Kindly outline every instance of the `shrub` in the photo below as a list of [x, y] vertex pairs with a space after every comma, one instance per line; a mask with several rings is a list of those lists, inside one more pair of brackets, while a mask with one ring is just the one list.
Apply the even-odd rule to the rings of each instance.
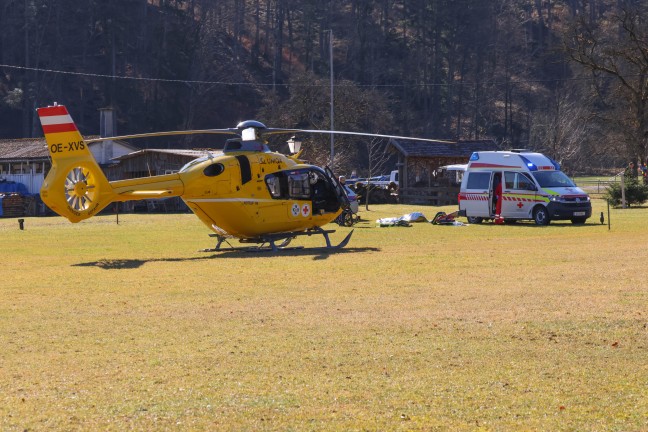
[[[638, 177], [627, 176], [625, 179], [625, 195], [626, 203], [629, 207], [633, 204], [641, 204], [648, 200], [648, 185], [643, 184]], [[621, 182], [614, 183], [609, 186], [604, 197], [611, 205], [617, 207], [622, 204]]]

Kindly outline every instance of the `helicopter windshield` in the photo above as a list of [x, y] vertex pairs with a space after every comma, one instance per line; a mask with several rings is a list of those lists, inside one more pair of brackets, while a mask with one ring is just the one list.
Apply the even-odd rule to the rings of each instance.
[[291, 172], [279, 172], [266, 175], [265, 181], [272, 197], [276, 199], [292, 199], [309, 200], [311, 197], [311, 190], [309, 180], [309, 173], [306, 171], [293, 171]]
[[310, 199], [311, 191], [310, 192], [309, 178], [308, 173], [304, 172], [298, 173], [292, 173], [288, 175], [288, 184], [289, 194], [290, 198], [301, 199]]

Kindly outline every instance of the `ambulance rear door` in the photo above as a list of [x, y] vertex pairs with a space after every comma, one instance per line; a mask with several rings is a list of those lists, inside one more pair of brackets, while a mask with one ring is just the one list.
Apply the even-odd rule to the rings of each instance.
[[460, 194], [460, 210], [465, 210], [467, 217], [478, 217], [487, 218], [491, 216], [490, 207], [493, 191], [491, 190], [492, 180], [491, 181], [492, 171], [472, 171], [468, 170], [465, 175], [463, 181], [464, 186]]

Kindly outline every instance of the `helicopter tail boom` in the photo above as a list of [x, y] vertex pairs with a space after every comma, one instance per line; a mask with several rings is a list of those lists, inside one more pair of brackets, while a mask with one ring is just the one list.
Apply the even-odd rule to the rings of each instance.
[[159, 175], [155, 176], [115, 181], [110, 183], [117, 196], [112, 199], [115, 201], [122, 201], [148, 199], [158, 199], [181, 195], [184, 189], [184, 186], [178, 174], [173, 174]]
[[68, 112], [65, 106], [57, 105], [37, 109], [52, 162], [52, 166], [41, 188], [41, 197], [45, 204], [58, 214], [67, 218], [72, 222], [78, 222], [95, 215], [114, 200], [115, 194], [109, 182], [95, 160]]

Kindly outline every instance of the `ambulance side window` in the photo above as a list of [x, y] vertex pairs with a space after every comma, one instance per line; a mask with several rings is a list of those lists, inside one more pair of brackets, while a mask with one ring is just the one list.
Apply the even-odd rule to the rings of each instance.
[[518, 180], [517, 189], [524, 190], [532, 190], [530, 191], [536, 190], [536, 188], [533, 181], [525, 174], [519, 173], [518, 176]]
[[536, 190], [534, 183], [526, 174], [522, 173], [509, 172], [505, 172], [505, 185], [506, 189], [513, 190], [523, 190], [530, 191]]
[[491, 174], [490, 172], [472, 172], [468, 174], [467, 189], [476, 189], [489, 190]]

